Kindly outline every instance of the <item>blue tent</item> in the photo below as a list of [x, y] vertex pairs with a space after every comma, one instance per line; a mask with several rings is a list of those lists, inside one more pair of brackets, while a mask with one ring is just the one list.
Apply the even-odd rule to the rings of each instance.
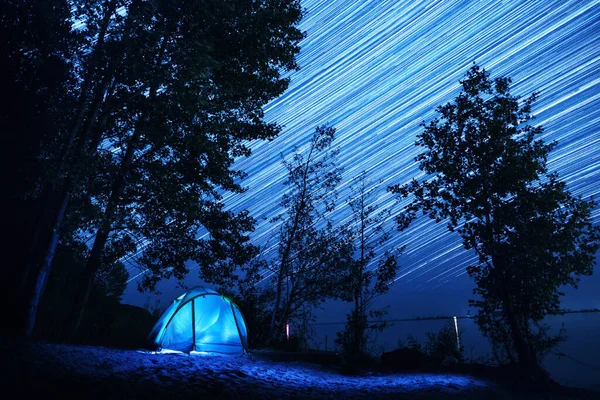
[[202, 287], [195, 287], [178, 297], [165, 311], [156, 323], [148, 336], [148, 340], [154, 348], [175, 350], [187, 352], [193, 351], [204, 352], [212, 352], [228, 354], [243, 354], [247, 346], [247, 332], [245, 322], [237, 305], [228, 298], [213, 290]]

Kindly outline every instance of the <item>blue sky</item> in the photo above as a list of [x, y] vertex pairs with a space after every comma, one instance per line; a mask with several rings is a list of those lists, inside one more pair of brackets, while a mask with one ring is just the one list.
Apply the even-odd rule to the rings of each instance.
[[[252, 143], [253, 155], [236, 163], [248, 176], [242, 183], [250, 189], [246, 193], [226, 196], [225, 201], [234, 210], [248, 209], [259, 221], [254, 237], [256, 244], [264, 244], [278, 227], [260, 219], [277, 215], [285, 176], [279, 153], [290, 155], [293, 147], [306, 145], [316, 125], [329, 124], [337, 129], [336, 145], [340, 147], [340, 164], [345, 170], [339, 198], [346, 198], [350, 179], [365, 169], [374, 181], [383, 180], [378, 202], [382, 207], [394, 204], [394, 198], [385, 192], [386, 185], [401, 184], [421, 174], [413, 158], [420, 151], [414, 145], [420, 122], [433, 118], [435, 107], [451, 100], [459, 91], [459, 81], [474, 61], [487, 69], [492, 76], [510, 76], [513, 80], [512, 93], [525, 97], [537, 90], [541, 96], [533, 108], [536, 123], [545, 127], [544, 140], [558, 140], [558, 147], [550, 154], [549, 168], [558, 172], [575, 195], [600, 197], [600, 1], [569, 0], [563, 1], [502, 0], [476, 1], [385, 1], [308, 0], [301, 2], [307, 13], [300, 27], [307, 32], [298, 61], [301, 69], [291, 74], [291, 84], [285, 94], [265, 107], [266, 119], [284, 125], [282, 133], [273, 141]], [[419, 315], [458, 314], [466, 312], [472, 284], [464, 269], [474, 257], [463, 249], [457, 236], [446, 231], [445, 226], [422, 218], [404, 232], [394, 236], [389, 246], [407, 245], [407, 251], [400, 259], [401, 269], [399, 278], [384, 300], [392, 304], [419, 304]], [[574, 308], [599, 307], [600, 270], [593, 277], [584, 278], [579, 291], [569, 291], [564, 305]], [[126, 291], [125, 301], [141, 306], [149, 296], [136, 294], [134, 279]], [[171, 281], [159, 285], [168, 302], [179, 292]], [[413, 316], [414, 310], [398, 306], [396, 316]], [[188, 285], [198, 284], [197, 269], [192, 269]], [[594, 223], [600, 223], [600, 210], [597, 206], [593, 215]], [[334, 217], [342, 221], [345, 212], [342, 206]]]

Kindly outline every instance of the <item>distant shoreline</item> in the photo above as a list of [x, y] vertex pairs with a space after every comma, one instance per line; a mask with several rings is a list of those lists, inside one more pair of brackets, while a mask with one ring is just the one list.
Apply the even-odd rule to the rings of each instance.
[[[444, 320], [456, 318], [457, 319], [471, 319], [475, 317], [474, 315], [472, 316], [441, 316], [419, 317], [398, 319], [394, 319], [378, 320], [368, 321], [369, 323], [382, 322], [405, 322], [414, 321], [437, 320]], [[588, 309], [572, 310], [566, 309], [555, 313], [551, 313], [547, 315], [559, 315], [581, 313], [599, 313], [600, 309], [596, 308], [594, 309]], [[338, 322], [327, 322], [315, 323], [309, 324], [314, 326], [335, 325], [344, 325], [348, 322], [344, 321]]]

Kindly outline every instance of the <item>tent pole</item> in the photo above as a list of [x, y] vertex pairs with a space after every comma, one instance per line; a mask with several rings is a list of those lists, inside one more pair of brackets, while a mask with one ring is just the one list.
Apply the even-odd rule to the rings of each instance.
[[195, 324], [195, 299], [192, 299], [191, 304], [192, 302], [192, 336], [193, 342], [192, 347], [192, 351], [196, 351], [196, 343]]
[[241, 354], [245, 354], [247, 353], [246, 348], [246, 346], [242, 337], [238, 322], [237, 317], [236, 317], [233, 303], [230, 300], [230, 304], [232, 312], [240, 340], [241, 344], [242, 342], [243, 353]]

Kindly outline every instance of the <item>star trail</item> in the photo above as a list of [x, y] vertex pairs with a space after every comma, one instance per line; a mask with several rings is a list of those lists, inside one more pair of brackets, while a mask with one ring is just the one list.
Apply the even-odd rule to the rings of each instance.
[[[558, 140], [558, 146], [550, 155], [548, 168], [557, 171], [573, 193], [587, 198], [600, 192], [600, 1], [499, 1], [387, 1], [307, 0], [302, 3], [307, 13], [299, 27], [307, 33], [298, 60], [301, 69], [290, 74], [291, 82], [288, 91], [265, 107], [266, 120], [276, 122], [285, 128], [275, 140], [252, 143], [252, 156], [236, 161], [236, 168], [249, 173], [242, 183], [249, 190], [242, 194], [227, 194], [224, 200], [234, 210], [248, 209], [258, 222], [252, 238], [268, 252], [274, 250], [273, 236], [279, 227], [264, 220], [281, 212], [279, 202], [284, 191], [285, 171], [281, 163], [281, 155], [291, 155], [295, 146], [301, 150], [307, 143], [316, 126], [326, 124], [337, 128], [335, 145], [340, 147], [339, 163], [344, 169], [344, 179], [339, 189], [341, 201], [347, 198], [351, 178], [365, 169], [374, 183], [380, 181], [378, 203], [381, 207], [398, 206], [393, 196], [385, 191], [386, 185], [401, 184], [422, 175], [414, 158], [421, 151], [414, 144], [420, 123], [435, 117], [434, 108], [451, 100], [459, 93], [459, 81], [474, 62], [489, 71], [492, 77], [511, 76], [511, 93], [525, 97], [537, 90], [539, 97], [533, 108], [534, 124], [545, 126], [544, 141]], [[406, 253], [400, 258], [401, 268], [397, 283], [406, 283], [413, 290], [429, 290], [451, 283], [466, 272], [465, 267], [475, 258], [463, 249], [458, 235], [447, 232], [445, 224], [437, 224], [426, 218], [419, 218], [408, 230], [394, 235], [389, 246], [406, 245]], [[345, 208], [340, 200], [340, 207], [332, 217], [335, 221], [343, 221]], [[600, 210], [597, 206], [593, 214], [594, 223], [600, 222]]]

